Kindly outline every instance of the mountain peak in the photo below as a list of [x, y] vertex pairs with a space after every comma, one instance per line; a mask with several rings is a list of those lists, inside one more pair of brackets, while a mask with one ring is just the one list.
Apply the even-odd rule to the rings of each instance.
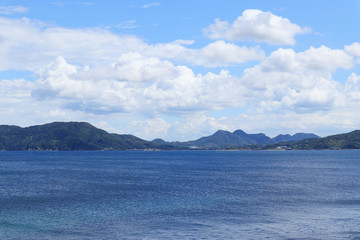
[[316, 135], [311, 133], [281, 134], [271, 139], [263, 133], [249, 134], [241, 130], [237, 130], [232, 133], [224, 130], [218, 130], [212, 135], [200, 138], [194, 141], [182, 142], [166, 142], [161, 139], [155, 139], [152, 141], [146, 141], [132, 135], [111, 134], [86, 122], [55, 122], [47, 124], [33, 126], [22, 128], [22, 127], [7, 125], [0, 125], [0, 150], [116, 150], [139, 149], [162, 149], [166, 150], [175, 149], [219, 149], [240, 148], [245, 146], [256, 145], [255, 149], [263, 148], [261, 146], [269, 145], [265, 149], [277, 146], [273, 144], [279, 144], [278, 146], [287, 146], [294, 149], [351, 149], [360, 148], [360, 130], [356, 130], [352, 132], [321, 138]]
[[241, 136], [247, 135], [247, 133], [246, 133], [242, 130], [238, 129], [240, 130], [235, 130], [233, 133], [233, 134]]
[[274, 143], [288, 142], [304, 140], [305, 139], [309, 139], [318, 138], [320, 137], [316, 135], [311, 133], [297, 133], [293, 135], [287, 134], [281, 134], [273, 138], [272, 139]]
[[149, 142], [131, 135], [127, 135], [111, 134], [88, 123], [84, 122], [54, 122], [48, 124], [32, 126], [24, 128], [18, 127], [0, 126], [0, 150], [117, 150], [153, 148], [154, 145]]

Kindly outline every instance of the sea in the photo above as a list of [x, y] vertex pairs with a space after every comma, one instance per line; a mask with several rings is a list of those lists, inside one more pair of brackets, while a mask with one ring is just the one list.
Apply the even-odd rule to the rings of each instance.
[[0, 240], [64, 240], [169, 239], [327, 239], [360, 239], [360, 150], [337, 150], [335, 151], [157, 151], [91, 151], [57, 152], [0, 152]]

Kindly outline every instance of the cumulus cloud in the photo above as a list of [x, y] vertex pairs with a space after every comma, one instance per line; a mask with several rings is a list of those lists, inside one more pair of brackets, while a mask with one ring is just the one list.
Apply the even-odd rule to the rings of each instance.
[[354, 73], [352, 73], [347, 80], [345, 84], [345, 92], [350, 101], [353, 100], [360, 102], [360, 76], [359, 76]]
[[277, 112], [268, 112], [265, 118], [263, 113], [259, 113], [243, 114], [238, 116], [230, 117], [223, 123], [231, 127], [231, 131], [240, 128], [249, 133], [257, 133], [261, 132], [265, 133], [269, 136], [274, 137], [280, 134], [294, 134], [300, 132], [312, 132], [324, 137], [332, 134], [336, 134], [354, 130], [359, 128], [360, 124], [360, 120], [358, 117], [358, 112], [350, 110], [360, 106], [357, 104], [350, 103], [346, 106], [338, 107], [330, 111], [304, 112], [300, 114], [295, 112], [289, 111], [279, 113]]
[[184, 121], [180, 122], [174, 122], [168, 130], [168, 134], [170, 139], [176, 139], [176, 136], [178, 136], [179, 140], [195, 140], [201, 137], [213, 134], [215, 132], [220, 129], [229, 130], [229, 128], [224, 122], [223, 118], [219, 119], [212, 117], [208, 116], [203, 113], [199, 112], [194, 114], [187, 116]]
[[[166, 136], [165, 132], [171, 136], [182, 133], [176, 132], [184, 122], [169, 125], [155, 117], [159, 114], [177, 115], [184, 116], [190, 115], [195, 116], [198, 112], [214, 111], [229, 108], [241, 108], [250, 105], [249, 114], [263, 114], [291, 112], [298, 114], [315, 113], [321, 111], [326, 112], [335, 108], [345, 106], [351, 88], [354, 102], [358, 93], [358, 77], [355, 75], [349, 79], [344, 91], [342, 85], [332, 79], [332, 74], [339, 68], [351, 68], [354, 59], [343, 50], [331, 49], [323, 46], [296, 53], [293, 49], [278, 49], [256, 66], [246, 69], [242, 78], [233, 76], [227, 71], [223, 70], [218, 73], [196, 74], [188, 67], [180, 65], [175, 65], [169, 61], [154, 57], [147, 57], [138, 53], [127, 53], [120, 55], [116, 61], [95, 66], [82, 66], [68, 63], [63, 57], [58, 57], [53, 63], [38, 71], [38, 79], [34, 84], [31, 95], [37, 99], [61, 100], [64, 108], [74, 111], [81, 111], [96, 114], [111, 114], [119, 112], [150, 116], [154, 121], [133, 121], [132, 126], [144, 129], [157, 121], [162, 127], [156, 130], [158, 135]], [[214, 119], [206, 118], [207, 126], [210, 130], [221, 126], [225, 128], [225, 124], [221, 125]], [[144, 130], [150, 136], [153, 131]], [[190, 125], [186, 125], [186, 129], [190, 129]], [[213, 127], [209, 126], [212, 121]]]
[[30, 93], [32, 88], [34, 87], [33, 83], [29, 82], [24, 79], [17, 79], [13, 80], [1, 80], [0, 83], [0, 92], [1, 100], [0, 102], [5, 102], [8, 103], [9, 101], [16, 102], [24, 98], [30, 97]]
[[[236, 126], [236, 124], [207, 117], [203, 112], [232, 108], [250, 107], [247, 113], [253, 116], [267, 114], [280, 114], [291, 113], [295, 115], [317, 114], [346, 106], [350, 95], [353, 103], [359, 95], [358, 87], [359, 77], [353, 74], [344, 87], [332, 79], [332, 74], [339, 68], [351, 68], [354, 59], [343, 50], [331, 49], [324, 46], [317, 48], [311, 48], [303, 52], [296, 52], [291, 49], [278, 49], [256, 66], [246, 69], [242, 77], [235, 77], [225, 70], [218, 73], [196, 74], [188, 67], [174, 64], [169, 61], [154, 57], [149, 57], [136, 53], [127, 53], [120, 55], [116, 61], [95, 66], [84, 66], [71, 64], [62, 57], [58, 57], [53, 63], [38, 71], [38, 78], [32, 89], [32, 96], [38, 99], [61, 100], [64, 109], [85, 112], [97, 115], [105, 114], [126, 113], [147, 116], [149, 120], [133, 120], [131, 125], [133, 130], [137, 128], [144, 130], [143, 137], [148, 139], [151, 134], [171, 139], [176, 135], [181, 136], [191, 136], [191, 126], [198, 128], [205, 125], [207, 129], [226, 128], [226, 126]], [[169, 123], [158, 118], [158, 114], [182, 116], [187, 116], [183, 122]], [[151, 130], [150, 126], [159, 123], [159, 128]], [[183, 134], [179, 129], [184, 128]]]
[[[167, 43], [150, 44], [135, 36], [116, 34], [102, 28], [71, 29], [55, 26], [24, 18], [20, 19], [0, 18], [0, 71], [17, 70], [26, 70], [34, 73], [36, 81], [21, 79], [0, 80], [0, 115], [9, 119], [12, 115], [11, 123], [16, 124], [25, 118], [29, 124], [63, 120], [80, 120], [93, 122], [102, 122], [105, 118], [111, 119], [112, 123], [127, 120], [118, 131], [124, 133], [132, 133], [148, 139], [163, 137], [168, 139], [187, 140], [210, 134], [219, 129], [233, 130], [241, 128], [250, 132], [263, 131], [272, 127], [273, 123], [284, 129], [306, 129], [308, 125], [319, 127], [337, 124], [347, 119], [343, 126], [352, 128], [360, 121], [352, 109], [358, 109], [360, 102], [360, 78], [354, 72], [344, 85], [336, 81], [331, 76], [339, 69], [349, 69], [353, 67], [354, 57], [358, 57], [358, 42], [345, 47], [345, 50], [326, 47], [310, 48], [301, 52], [290, 49], [279, 48], [266, 57], [263, 50], [257, 47], [242, 46], [222, 40], [217, 40], [199, 48], [194, 47], [194, 40], [177, 40]], [[256, 65], [249, 67], [238, 76], [234, 76], [227, 70], [197, 74], [189, 66], [217, 67], [238, 65], [256, 59]], [[238, 115], [225, 118], [209, 116], [209, 112], [226, 111], [236, 109]], [[175, 116], [176, 121], [169, 121], [163, 116]], [[113, 129], [114, 125], [109, 123], [107, 129]]]
[[74, 119], [90, 119], [88, 114], [83, 112], [73, 112], [69, 110], [64, 110], [60, 99], [52, 99], [52, 101], [36, 101], [31, 95], [32, 91], [36, 88], [36, 84], [24, 79], [14, 79], [10, 80], [0, 80], [0, 114], [2, 117], [1, 122], [16, 125], [25, 126], [34, 125], [34, 123], [45, 123], [51, 121], [68, 121]]
[[[188, 63], [195, 66], [215, 67], [235, 65], [254, 60], [260, 60], [264, 58], [265, 54], [263, 50], [258, 47], [251, 47], [251, 48], [244, 46], [241, 47], [235, 44], [226, 42], [221, 40], [218, 40], [200, 49], [190, 49], [183, 46], [184, 42], [182, 41], [177, 41], [172, 43], [164, 44], [156, 44], [153, 48], [149, 49], [146, 53], [150, 55], [155, 55], [162, 58], [166, 58], [184, 62]], [[186, 41], [185, 44], [189, 44]]]
[[234, 64], [238, 64], [246, 62], [252, 60], [259, 60], [265, 57], [264, 51], [257, 47], [249, 48], [244, 46], [240, 47], [236, 45], [231, 43], [227, 43], [223, 41], [218, 41], [211, 43], [198, 51], [194, 50], [186, 57], [189, 62], [195, 65], [200, 65], [210, 67], [214, 67], [223, 66], [225, 62], [229, 65]]
[[[87, 66], [78, 66], [68, 63], [63, 57], [59, 57], [51, 64], [38, 72], [38, 79], [31, 95], [37, 99], [62, 99], [65, 107], [75, 110], [87, 111], [94, 113], [133, 112], [155, 114], [159, 112], [179, 112], [204, 110], [220, 108], [232, 105], [240, 106], [242, 101], [238, 101], [243, 87], [235, 84], [236, 79], [227, 72], [223, 71], [217, 74], [195, 75], [192, 70], [185, 66], [176, 66], [168, 61], [155, 58], [149, 58], [136, 54], [125, 54], [120, 56], [117, 62], [109, 65], [98, 66], [94, 68]], [[234, 98], [234, 94], [238, 94], [239, 98]]]
[[350, 45], [346, 45], [345, 47], [345, 50], [350, 54], [355, 57], [357, 57], [357, 63], [360, 63], [360, 43], [358, 42], [356, 42]]
[[350, 54], [357, 57], [360, 57], [360, 43], [358, 42], [356, 42], [350, 45], [346, 45], [345, 47], [345, 50]]
[[233, 41], [253, 40], [261, 42], [265, 42], [276, 45], [293, 45], [296, 43], [294, 38], [296, 34], [302, 34], [309, 31], [309, 29], [301, 27], [291, 22], [286, 18], [275, 15], [270, 12], [264, 12], [260, 10], [250, 9], [245, 11], [231, 24], [226, 21], [222, 21], [219, 19], [215, 19], [215, 23], [203, 29], [204, 35], [212, 39], [225, 39]]
[[343, 50], [335, 49], [331, 49], [322, 45], [321, 47], [317, 48], [312, 47], [308, 50], [298, 55], [299, 60], [298, 61], [304, 64], [302, 68], [317, 71], [324, 71], [333, 72], [337, 70], [338, 68], [349, 69], [353, 67], [353, 58]]
[[144, 139], [153, 140], [154, 137], [166, 139], [168, 138], [168, 130], [171, 126], [172, 125], [162, 118], [157, 117], [155, 118], [148, 119], [142, 120], [135, 120], [131, 122], [130, 127], [136, 136], [138, 136]]
[[128, 53], [139, 53], [146, 56], [179, 61], [185, 64], [189, 63], [193, 65], [212, 67], [226, 66], [234, 64], [239, 64], [251, 60], [258, 60], [264, 57], [264, 52], [257, 47], [249, 48], [245, 46], [241, 47], [231, 43], [227, 43], [223, 41], [217, 41], [206, 46], [201, 49], [190, 49], [185, 46], [193, 43], [193, 41], [178, 40], [170, 43], [150, 45], [138, 37], [129, 35], [117, 35], [107, 30], [98, 28], [72, 29], [58, 27], [25, 18], [19, 19], [14, 19], [0, 18], [0, 27], [2, 31], [0, 34], [0, 70], [12, 69], [34, 71], [45, 66], [58, 56], [62, 56], [71, 62], [92, 65], [97, 65], [105, 62], [109, 63], [117, 60], [118, 56]]
[[269, 112], [274, 111], [284, 111], [289, 110], [301, 113], [310, 111], [315, 112], [320, 110], [327, 111], [338, 105], [344, 104], [344, 94], [341, 89], [341, 85], [332, 79], [332, 74], [339, 68], [343, 68], [347, 69], [353, 67], [353, 58], [343, 50], [331, 49], [323, 46], [319, 48], [311, 48], [303, 52], [296, 53], [293, 49], [279, 49], [275, 51], [259, 65], [244, 71], [243, 81], [248, 82], [247, 86], [253, 90], [253, 94], [258, 96], [257, 110]]
[[331, 73], [335, 71], [339, 68], [350, 69], [353, 65], [353, 58], [343, 50], [331, 49], [325, 46], [322, 46], [318, 48], [311, 47], [307, 50], [303, 52], [296, 53], [293, 49], [283, 49], [281, 48], [271, 53], [269, 57], [263, 61], [260, 65], [263, 71], [291, 72], [295, 72], [302, 73], [307, 71], [311, 73], [322, 72], [320, 73], [326, 72]]
[[34, 21], [26, 18], [18, 19], [14, 19], [0, 18], [0, 27], [2, 30], [0, 34], [1, 41], [0, 44], [0, 70], [14, 69], [34, 71], [47, 65], [55, 58], [59, 56], [63, 56], [74, 62], [85, 64], [97, 64], [105, 61], [107, 62], [117, 58], [121, 54], [134, 50], [139, 51], [147, 46], [142, 40], [136, 37], [127, 35], [117, 35], [103, 29], [98, 28], [80, 29], [69, 29], [48, 25], [38, 21]]
[[82, 68], [74, 65], [68, 64], [63, 57], [59, 57], [46, 68], [39, 71], [39, 79], [36, 83], [36, 86], [32, 92], [32, 96], [40, 100], [49, 99], [47, 100], [61, 99], [63, 103], [63, 107], [87, 112], [100, 113], [104, 113], [116, 111], [126, 111], [134, 106], [133, 97], [129, 94], [128, 90], [124, 88], [124, 83], [115, 81], [90, 79], [85, 79], [81, 78], [80, 74], [85, 74], [91, 70], [87, 67]]
[[200, 137], [212, 134], [216, 131], [220, 129], [228, 130], [228, 126], [222, 122], [225, 119], [217, 119], [213, 117], [210, 117], [203, 113], [198, 112], [186, 116], [183, 121], [176, 121], [169, 123], [165, 119], [160, 117], [156, 117], [151, 119], [141, 120], [135, 120], [131, 122], [131, 128], [133, 132], [145, 139], [153, 140], [154, 136], [164, 139], [169, 140], [176, 140], [181, 141], [194, 140]]

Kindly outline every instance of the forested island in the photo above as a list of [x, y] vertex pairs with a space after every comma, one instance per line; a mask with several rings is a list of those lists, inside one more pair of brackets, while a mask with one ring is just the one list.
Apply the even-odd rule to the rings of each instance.
[[200, 150], [284, 150], [337, 149], [360, 149], [360, 130], [353, 131], [349, 133], [334, 135], [322, 138], [312, 133], [298, 133], [294, 135], [281, 135], [271, 138], [262, 133], [256, 134], [248, 134], [241, 130], [231, 132], [220, 130], [209, 136], [203, 137], [196, 140], [183, 142], [167, 142], [161, 139], [156, 139], [152, 141], [147, 141], [132, 135], [109, 133], [90, 124], [85, 122], [55, 122], [47, 124], [27, 127], [23, 128], [18, 126], [4, 125], [0, 125], [0, 151], [69, 151], [92, 150]]

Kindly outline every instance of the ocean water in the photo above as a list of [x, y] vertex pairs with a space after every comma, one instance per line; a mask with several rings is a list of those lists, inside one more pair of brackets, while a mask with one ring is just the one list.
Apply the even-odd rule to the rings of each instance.
[[360, 239], [360, 151], [180, 151], [158, 152], [135, 152], [0, 152], [0, 240], [23, 240], [57, 239], [62, 240], [111, 239]]

